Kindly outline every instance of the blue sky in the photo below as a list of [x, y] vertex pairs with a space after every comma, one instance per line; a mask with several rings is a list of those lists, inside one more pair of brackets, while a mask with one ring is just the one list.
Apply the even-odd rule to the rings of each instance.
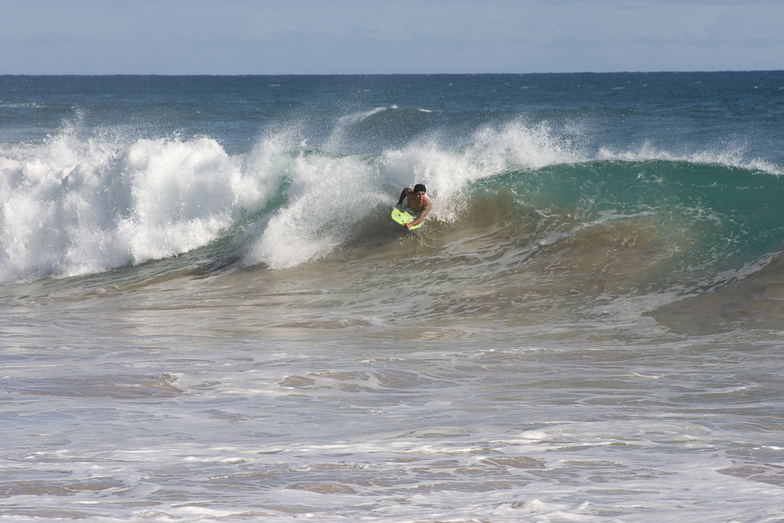
[[375, 0], [0, 0], [0, 74], [237, 74], [490, 73], [759, 70], [784, 70], [784, 0]]

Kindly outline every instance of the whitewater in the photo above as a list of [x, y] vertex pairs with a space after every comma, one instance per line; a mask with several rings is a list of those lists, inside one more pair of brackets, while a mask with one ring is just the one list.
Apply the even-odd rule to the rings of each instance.
[[[784, 129], [784, 73], [780, 72], [537, 75], [158, 77], [0, 77], [0, 391], [2, 419], [0, 520], [15, 521], [386, 521], [784, 521], [784, 405], [781, 400], [784, 371]], [[408, 232], [388, 217], [402, 188], [425, 183], [434, 207], [420, 231]]]

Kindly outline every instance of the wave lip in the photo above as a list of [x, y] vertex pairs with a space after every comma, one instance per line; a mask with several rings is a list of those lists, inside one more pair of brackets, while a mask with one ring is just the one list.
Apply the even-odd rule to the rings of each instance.
[[784, 174], [784, 170], [772, 162], [756, 157], [751, 156], [740, 146], [730, 147], [723, 149], [704, 150], [687, 153], [674, 153], [653, 147], [649, 142], [638, 147], [619, 152], [606, 147], [601, 147], [596, 155], [596, 160], [605, 161], [641, 162], [658, 160], [668, 162], [681, 162], [699, 165], [716, 165], [753, 171], [758, 171], [777, 176]]
[[338, 120], [338, 124], [342, 126], [347, 126], [354, 125], [365, 120], [370, 117], [374, 115], [387, 110], [387, 107], [378, 107], [368, 111], [364, 111], [341, 117]]

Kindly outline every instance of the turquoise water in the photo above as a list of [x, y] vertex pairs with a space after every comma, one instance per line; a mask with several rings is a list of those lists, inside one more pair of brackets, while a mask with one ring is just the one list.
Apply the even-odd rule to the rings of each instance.
[[[645, 74], [213, 77], [0, 77], [0, 333], [0, 389], [3, 417], [0, 517], [11, 520], [171, 521], [321, 520], [450, 521], [781, 521], [781, 474], [783, 301], [784, 73], [779, 72]], [[425, 182], [434, 208], [421, 230], [409, 234], [388, 218], [402, 187]]]

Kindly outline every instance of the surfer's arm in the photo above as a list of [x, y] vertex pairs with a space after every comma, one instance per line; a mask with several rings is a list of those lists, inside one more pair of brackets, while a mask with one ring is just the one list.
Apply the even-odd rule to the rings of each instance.
[[421, 223], [430, 210], [431, 206], [429, 200], [425, 205], [424, 209], [420, 212], [416, 220], [415, 220], [404, 225], [410, 229], [410, 227], [415, 226]]
[[401, 193], [401, 194], [399, 198], [398, 205], [402, 204], [404, 200], [407, 196], [409, 192], [413, 192], [414, 191], [410, 188], [405, 188]]

